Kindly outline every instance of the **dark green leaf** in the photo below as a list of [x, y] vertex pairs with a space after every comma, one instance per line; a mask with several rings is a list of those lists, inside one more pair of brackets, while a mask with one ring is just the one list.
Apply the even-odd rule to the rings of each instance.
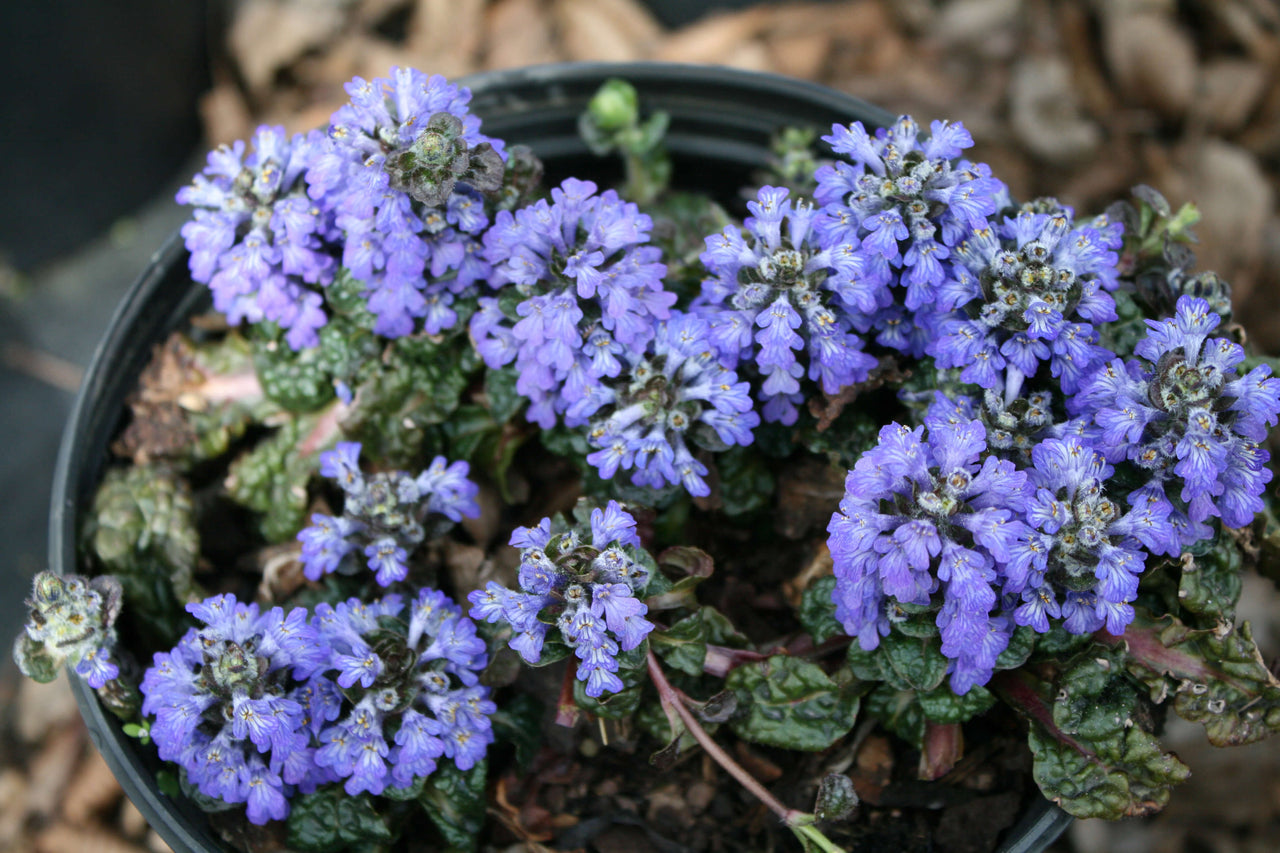
[[13, 649], [13, 658], [23, 675], [39, 683], [49, 683], [55, 680], [60, 670], [60, 662], [56, 660], [46, 651], [44, 643], [32, 640], [24, 630], [16, 639]]
[[468, 771], [459, 771], [452, 762], [444, 761], [430, 777], [420, 799], [423, 808], [446, 840], [448, 853], [470, 853], [477, 848], [479, 834], [484, 824], [487, 799], [485, 795], [487, 764], [484, 760]]
[[273, 543], [293, 540], [300, 529], [305, 526], [309, 479], [319, 468], [318, 454], [339, 437], [335, 434], [324, 446], [313, 445], [306, 440], [322, 415], [301, 415], [286, 420], [276, 432], [232, 463], [227, 480], [227, 492], [232, 499], [259, 514], [258, 525], [264, 537]]
[[625, 719], [631, 717], [639, 706], [644, 686], [647, 681], [647, 672], [644, 667], [628, 666], [635, 661], [623, 661], [620, 654], [618, 675], [624, 685], [624, 689], [616, 693], [605, 693], [597, 699], [585, 694], [585, 682], [575, 679], [573, 684], [575, 704], [587, 712], [608, 719]]
[[1242, 588], [1242, 555], [1234, 540], [1224, 534], [1214, 538], [1212, 549], [1200, 556], [1184, 558], [1178, 592], [1179, 603], [1185, 609], [1193, 613], [1218, 619], [1232, 620]]
[[1125, 650], [1129, 671], [1140, 678], [1150, 690], [1153, 701], [1164, 702], [1172, 694], [1174, 711], [1185, 719], [1203, 724], [1210, 742], [1220, 746], [1237, 745], [1257, 741], [1280, 729], [1280, 684], [1259, 653], [1248, 622], [1236, 627], [1225, 621], [1208, 630], [1193, 630], [1170, 615], [1156, 620], [1141, 611], [1122, 637], [1113, 641]]
[[1014, 631], [1010, 638], [1008, 646], [997, 658], [995, 668], [999, 670], [1016, 668], [1022, 666], [1029, 658], [1036, 647], [1037, 635], [1033, 629], [1027, 626], [1019, 626]]
[[923, 713], [927, 720], [937, 723], [962, 723], [986, 711], [994, 704], [995, 698], [985, 687], [978, 685], [973, 687], [963, 696], [956, 695], [946, 683], [930, 691], [919, 693], [917, 698]]
[[765, 458], [757, 451], [750, 447], [734, 446], [716, 456], [716, 466], [720, 476], [720, 495], [723, 511], [730, 516], [742, 515], [764, 509], [771, 505], [775, 489], [775, 480]]
[[835, 617], [835, 605], [832, 597], [835, 585], [835, 576], [827, 575], [811, 582], [803, 592], [798, 617], [801, 624], [817, 645], [842, 633], [843, 629]]
[[427, 777], [418, 775], [409, 786], [401, 788], [389, 786], [385, 788], [380, 796], [399, 802], [417, 800], [424, 789]]
[[336, 853], [345, 849], [373, 843], [393, 841], [394, 836], [383, 817], [378, 814], [369, 795], [364, 793], [354, 797], [347, 794], [340, 785], [327, 785], [312, 793], [293, 797], [287, 824], [289, 846], [306, 853]]
[[726, 679], [726, 686], [738, 694], [742, 715], [732, 721], [731, 726], [740, 737], [760, 743], [789, 749], [820, 750], [826, 748], [851, 730], [860, 702], [851, 688], [839, 686], [816, 665], [793, 657], [778, 655], [761, 662], [742, 665], [731, 671]]
[[516, 415], [526, 402], [526, 398], [516, 391], [517, 372], [513, 366], [487, 370], [485, 374], [485, 395], [488, 405], [488, 409], [494, 421], [504, 423]]
[[925, 720], [922, 707], [914, 691], [906, 690], [896, 690], [885, 684], [881, 684], [867, 696], [864, 705], [865, 711], [871, 718], [879, 721], [886, 729], [918, 749], [922, 747], [925, 729]]
[[887, 665], [885, 670], [886, 680], [899, 689], [911, 689], [919, 691], [929, 691], [939, 686], [945, 677], [949, 661], [941, 653], [939, 640], [935, 638], [924, 639], [904, 636], [895, 632], [891, 633], [882, 639], [879, 651]]
[[511, 744], [514, 748], [517, 767], [522, 770], [528, 767], [542, 745], [543, 739], [542, 724], [545, 710], [542, 703], [528, 694], [521, 693], [505, 701], [490, 718], [497, 742]]

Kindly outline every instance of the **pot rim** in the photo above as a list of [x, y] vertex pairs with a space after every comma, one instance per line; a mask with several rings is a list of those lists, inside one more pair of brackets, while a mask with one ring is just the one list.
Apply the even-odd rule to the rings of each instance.
[[[654, 62], [624, 63], [579, 62], [550, 64], [477, 73], [452, 81], [472, 91], [471, 105], [487, 131], [505, 117], [527, 113], [536, 94], [538, 107], [580, 111], [586, 98], [608, 77], [623, 77], [639, 89], [642, 102], [662, 95], [661, 108], [673, 113], [671, 149], [689, 157], [715, 157], [741, 164], [759, 162], [760, 137], [797, 118], [795, 112], [844, 116], [881, 127], [897, 119], [895, 114], [825, 86], [775, 74], [714, 66]], [[101, 412], [103, 399], [124, 398], [136, 383], [137, 370], [115, 370], [124, 352], [137, 348], [136, 327], [143, 325], [162, 330], [159, 339], [188, 316], [205, 292], [202, 286], [189, 287], [157, 308], [152, 298], [163, 291], [177, 267], [185, 278], [185, 246], [176, 232], [159, 248], [115, 310], [93, 354], [70, 411], [59, 448], [52, 488], [48, 553], [50, 569], [62, 574], [77, 567], [76, 539], [86, 495], [81, 493], [84, 469], [102, 470], [106, 462], [107, 445], [123, 414], [120, 406]], [[117, 719], [98, 700], [94, 691], [67, 669], [71, 687], [94, 744], [129, 797], [148, 822], [177, 853], [227, 850], [208, 825], [207, 817], [185, 798], [173, 798], [161, 793], [153, 778], [159, 760], [142, 752]], [[1008, 831], [998, 853], [1037, 853], [1054, 841], [1074, 819], [1048, 800], [1037, 798]], [[713, 146], [678, 127], [678, 118], [703, 119], [709, 104], [736, 100], [737, 109], [714, 109], [708, 121], [730, 120], [732, 128], [758, 139], [716, 139]], [[762, 129], [757, 113], [771, 102], [778, 122]]]

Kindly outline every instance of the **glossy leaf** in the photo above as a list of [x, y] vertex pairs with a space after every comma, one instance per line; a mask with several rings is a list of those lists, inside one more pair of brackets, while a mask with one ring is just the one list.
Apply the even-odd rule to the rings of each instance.
[[469, 853], [477, 849], [480, 832], [484, 825], [487, 802], [485, 791], [487, 775], [487, 762], [482, 761], [468, 771], [461, 771], [450, 761], [442, 760], [438, 768], [428, 779], [419, 801], [429, 817], [445, 838], [448, 853]]
[[843, 632], [843, 628], [835, 617], [835, 606], [832, 596], [836, 580], [834, 576], [828, 575], [814, 580], [803, 591], [798, 616], [800, 623], [817, 645]]
[[793, 657], [778, 655], [756, 663], [747, 663], [732, 670], [726, 678], [726, 686], [738, 694], [740, 715], [731, 721], [732, 729], [741, 737], [758, 743], [790, 749], [823, 750], [851, 731], [859, 706], [859, 700], [852, 688], [839, 686], [816, 665]]
[[287, 822], [288, 842], [290, 847], [305, 853], [336, 853], [351, 847], [394, 840], [394, 836], [383, 817], [379, 815], [369, 794], [350, 796], [339, 785], [329, 785], [312, 793], [293, 797]]

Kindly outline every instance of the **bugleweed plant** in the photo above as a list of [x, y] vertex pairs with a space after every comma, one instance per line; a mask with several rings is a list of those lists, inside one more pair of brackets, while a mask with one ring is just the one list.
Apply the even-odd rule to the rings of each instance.
[[[245, 846], [283, 837], [295, 850], [386, 849], [424, 812], [451, 849], [474, 849], [483, 831], [490, 752], [525, 767], [548, 725], [627, 720], [661, 769], [700, 749], [790, 827], [806, 850], [839, 851], [832, 828], [857, 799], [842, 772], [822, 778], [816, 805], [783, 803], [734, 759], [733, 741], [821, 753], [878, 724], [918, 755], [921, 778], [941, 778], [963, 757], [963, 728], [1002, 702], [1022, 716], [1041, 791], [1075, 816], [1116, 818], [1157, 812], [1189, 771], [1156, 737], [1168, 711], [1202, 724], [1215, 745], [1248, 744], [1280, 728], [1280, 686], [1234, 612], [1246, 566], [1273, 572], [1280, 551], [1267, 440], [1280, 412], [1280, 379], [1244, 346], [1224, 281], [1192, 269], [1193, 207], [1175, 211], [1149, 187], [1089, 218], [1049, 197], [1018, 203], [986, 165], [964, 159], [973, 139], [960, 123], [834, 126], [815, 148], [803, 129], [788, 129], [772, 181], [727, 199], [672, 191], [662, 115], [642, 116], [634, 88], [611, 80], [594, 99], [580, 126], [592, 151], [624, 157], [626, 184], [613, 190], [576, 177], [545, 187], [533, 152], [485, 135], [463, 88], [407, 68], [384, 79], [352, 81], [327, 130], [298, 135], [263, 126], [249, 142], [219, 148], [178, 200], [194, 209], [183, 231], [194, 281], [208, 285], [225, 325], [200, 324], [157, 350], [116, 450], [130, 461], [106, 472], [82, 537], [87, 578], [40, 576], [15, 654], [25, 673], [47, 680], [65, 660], [167, 764], [160, 784], [227, 818], [282, 825], [283, 836], [235, 834]], [[725, 604], [729, 582], [765, 603], [747, 619]], [[553, 708], [532, 700], [533, 667], [561, 686]]]

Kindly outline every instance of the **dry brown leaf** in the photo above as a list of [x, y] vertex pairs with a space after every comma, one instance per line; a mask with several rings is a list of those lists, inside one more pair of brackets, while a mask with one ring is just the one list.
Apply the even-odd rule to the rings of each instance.
[[145, 818], [133, 803], [127, 797], [122, 800], [117, 820], [117, 824], [126, 837], [135, 840], [141, 840], [149, 828]]
[[1102, 141], [1101, 128], [1081, 114], [1072, 85], [1070, 70], [1062, 58], [1055, 55], [1027, 57], [1015, 66], [1009, 98], [1010, 125], [1019, 140], [1037, 157], [1054, 164], [1066, 164], [1080, 161], [1090, 156]]
[[345, 1], [336, 0], [247, 0], [238, 5], [227, 39], [227, 46], [250, 90], [259, 93], [267, 89], [273, 81], [276, 71], [291, 64], [309, 50], [323, 46], [341, 31], [346, 19]]
[[824, 32], [802, 32], [791, 35], [779, 35], [769, 38], [766, 43], [768, 47], [771, 64], [779, 73], [803, 79], [817, 80], [826, 64], [832, 45], [832, 36]]
[[206, 142], [211, 148], [241, 139], [247, 139], [254, 129], [253, 115], [240, 90], [230, 83], [222, 83], [215, 86], [200, 98], [199, 111], [205, 131]]
[[485, 20], [487, 49], [482, 66], [490, 69], [519, 67], [564, 60], [564, 55], [554, 40], [551, 28], [549, 8], [544, 0], [498, 0], [488, 7]]
[[64, 726], [78, 717], [78, 708], [66, 677], [60, 674], [55, 681], [43, 684], [27, 679], [21, 679], [18, 692], [16, 722], [17, 732], [25, 743], [34, 743], [43, 739], [52, 729]]
[[1211, 60], [1204, 65], [1194, 108], [1196, 115], [1202, 117], [1210, 130], [1228, 135], [1242, 128], [1259, 103], [1271, 79], [1271, 73], [1265, 66], [1255, 61], [1228, 57]]
[[27, 814], [49, 817], [55, 813], [81, 756], [86, 739], [86, 731], [81, 723], [64, 727], [51, 734], [45, 741], [43, 748], [29, 764], [30, 785], [27, 791]]
[[35, 849], [41, 853], [71, 853], [71, 851], [82, 851], [94, 853], [143, 853], [143, 848], [121, 838], [114, 833], [100, 827], [76, 827], [58, 822], [39, 833], [35, 840]]
[[0, 849], [10, 850], [22, 834], [28, 812], [27, 803], [27, 795], [28, 781], [24, 774], [14, 768], [4, 768], [0, 773]]
[[1186, 112], [1195, 94], [1198, 70], [1195, 48], [1189, 35], [1168, 16], [1143, 12], [1129, 15], [1113, 14], [1105, 15], [1102, 22], [1103, 48], [1111, 74], [1121, 94], [1129, 103], [1152, 108], [1167, 118], [1178, 118]]
[[91, 745], [85, 754], [63, 796], [62, 815], [70, 823], [76, 825], [86, 824], [99, 812], [114, 804], [123, 794], [121, 787], [109, 767], [96, 748]]
[[476, 69], [484, 31], [483, 24], [486, 0], [417, 0], [406, 38], [406, 50], [415, 66], [430, 73], [436, 73], [451, 77], [470, 73]]
[[645, 50], [634, 33], [628, 31], [624, 22], [614, 16], [607, 7], [596, 0], [554, 0], [553, 17], [559, 29], [562, 43], [569, 59], [575, 61], [636, 61], [643, 57]]
[[753, 7], [738, 13], [728, 14], [715, 14], [676, 31], [656, 51], [655, 58], [662, 61], [707, 64], [722, 64], [725, 58], [744, 42], [761, 35], [772, 17], [762, 7]]

